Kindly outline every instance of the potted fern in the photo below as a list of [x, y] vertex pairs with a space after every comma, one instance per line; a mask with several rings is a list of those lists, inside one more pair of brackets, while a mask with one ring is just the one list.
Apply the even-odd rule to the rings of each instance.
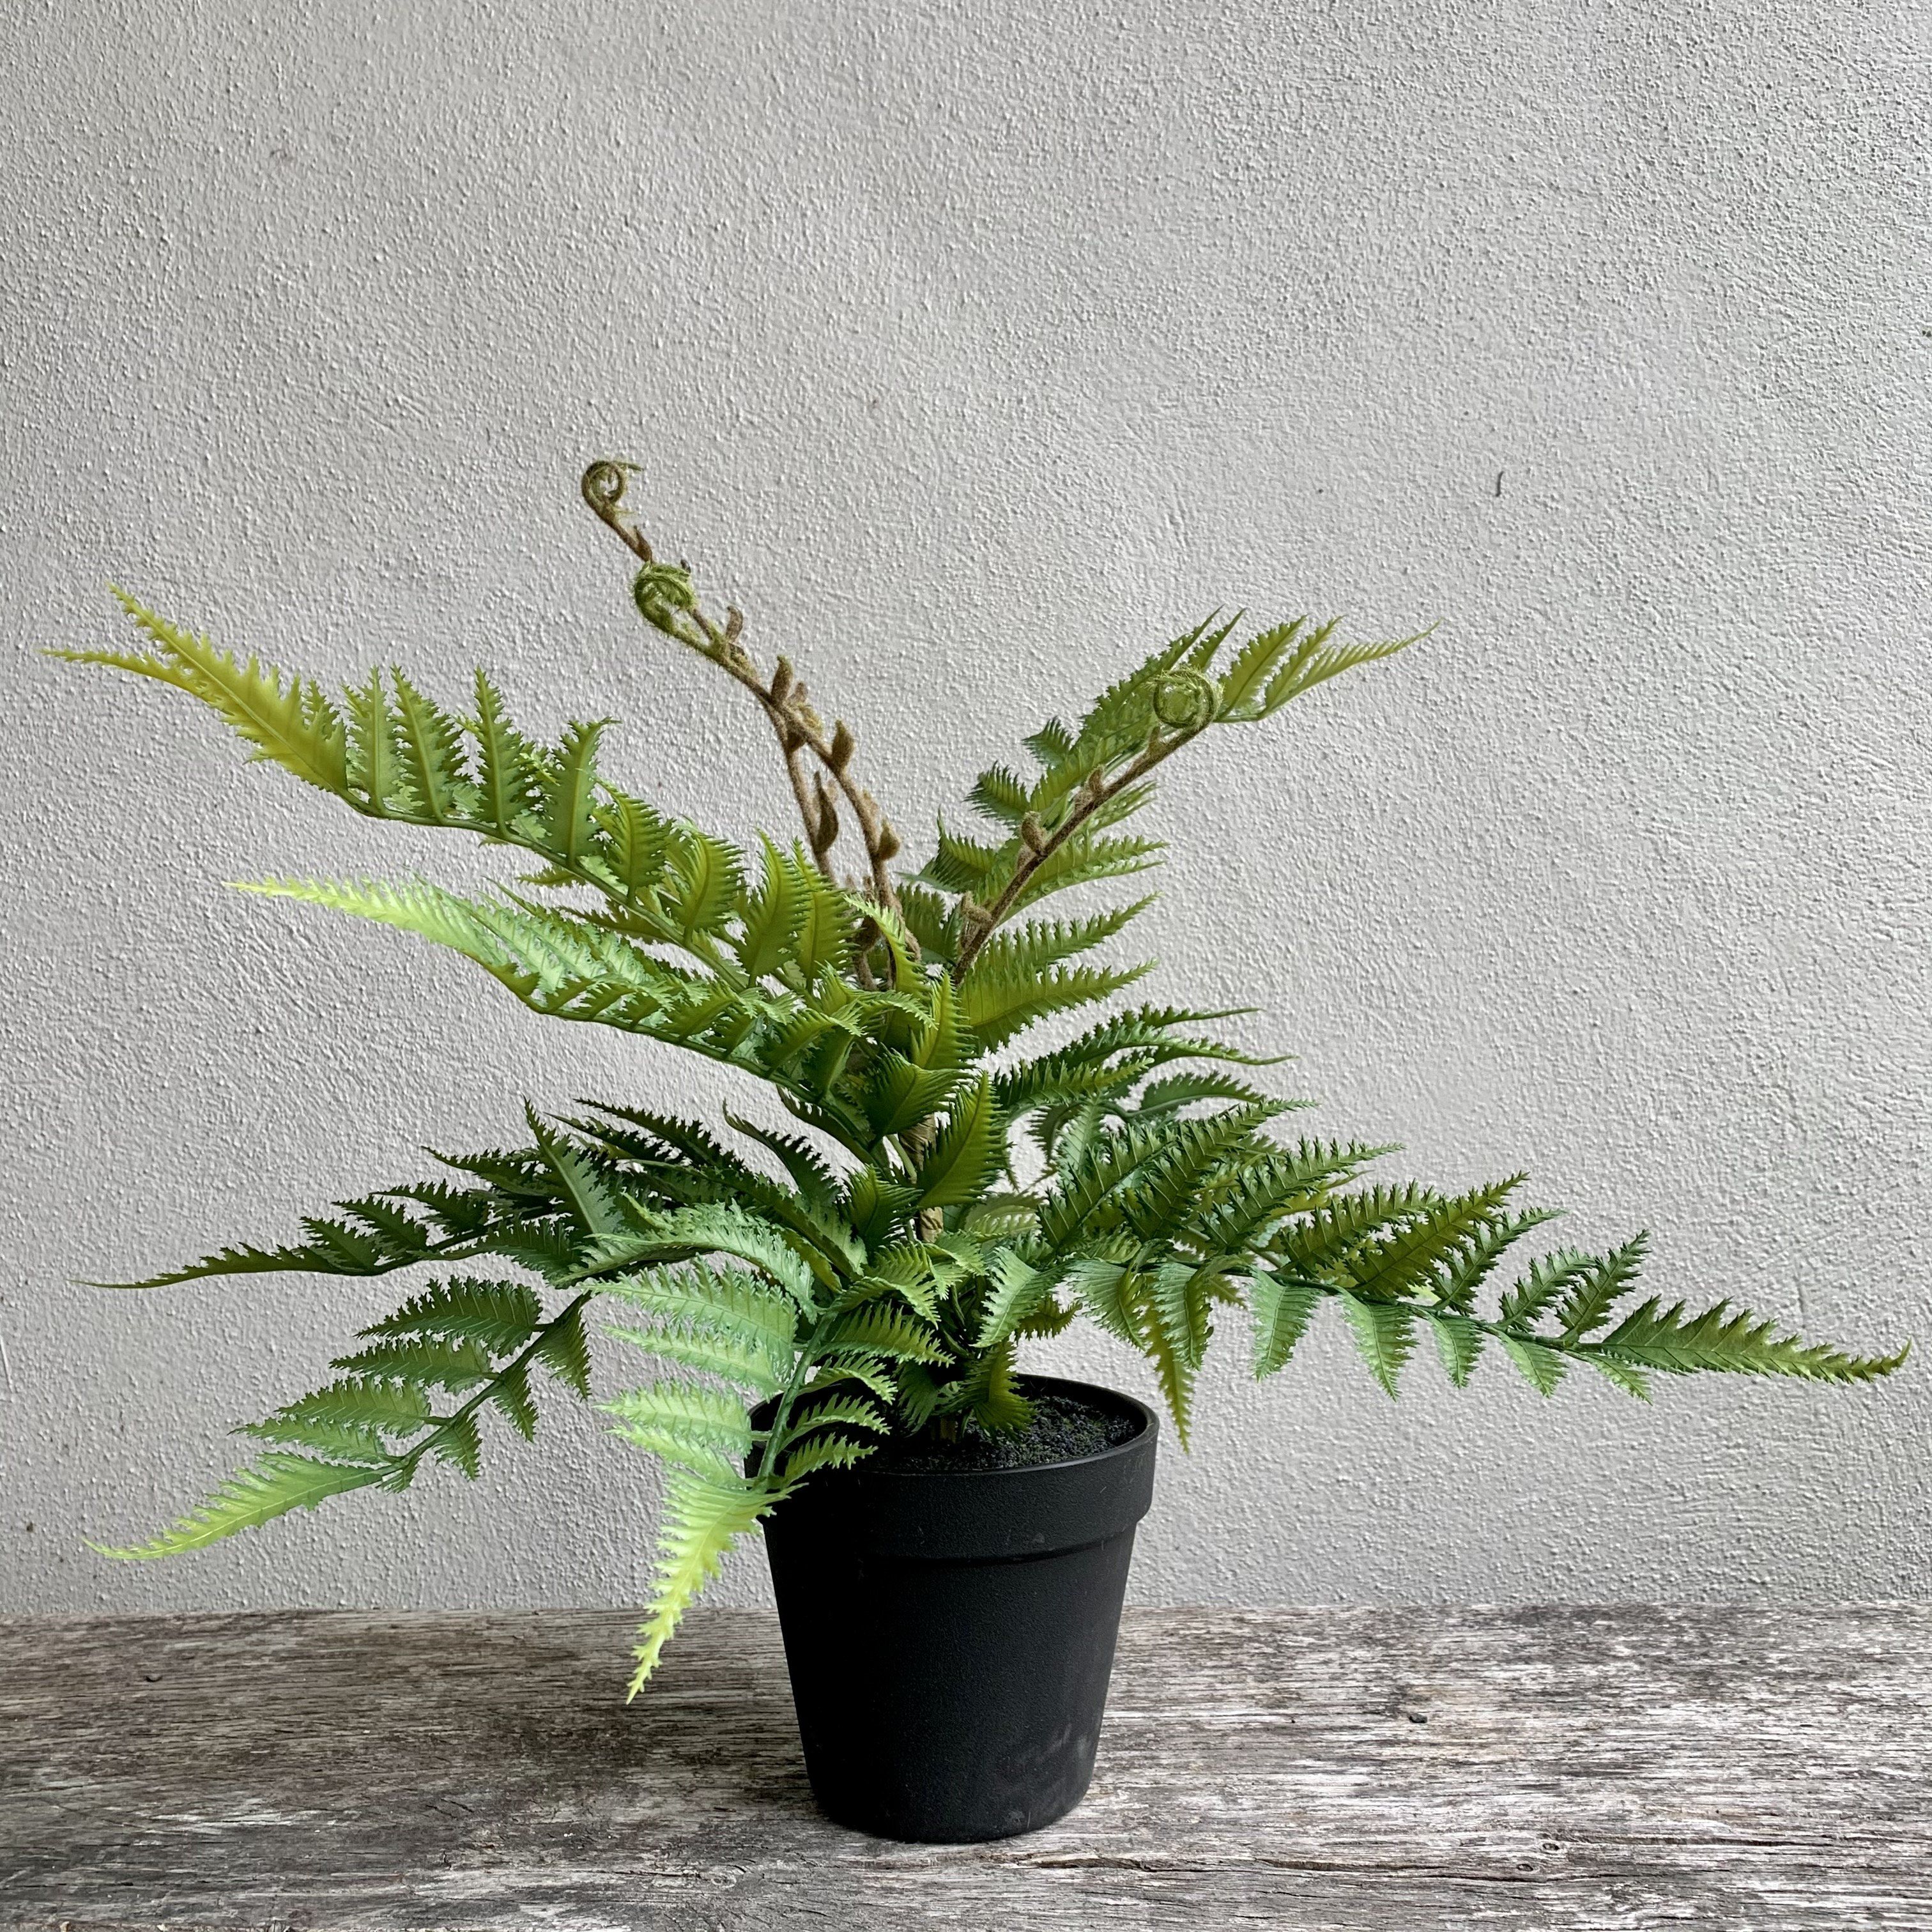
[[620, 1029], [758, 1076], [777, 1110], [712, 1126], [610, 1102], [529, 1124], [522, 1147], [439, 1156], [448, 1175], [346, 1201], [284, 1247], [233, 1246], [135, 1286], [281, 1269], [353, 1276], [428, 1270], [396, 1311], [363, 1330], [322, 1386], [242, 1428], [259, 1450], [206, 1503], [124, 1557], [172, 1556], [359, 1489], [404, 1490], [432, 1463], [476, 1478], [490, 1429], [533, 1435], [540, 1382], [588, 1400], [592, 1318], [657, 1370], [602, 1404], [615, 1433], [665, 1464], [655, 1592], [636, 1646], [633, 1694], [734, 1539], [765, 1525], [808, 1768], [824, 1808], [842, 1822], [912, 1839], [982, 1839], [1043, 1825], [1077, 1803], [1090, 1775], [1135, 1526], [1151, 1494], [1156, 1419], [1126, 1396], [1022, 1372], [1020, 1346], [1085, 1317], [1144, 1354], [1184, 1445], [1194, 1381], [1216, 1326], [1238, 1310], [1258, 1376], [1282, 1370], [1321, 1310], [1340, 1318], [1388, 1394], [1424, 1336], [1458, 1387], [1493, 1352], [1546, 1395], [1578, 1366], [1642, 1396], [1652, 1376], [1706, 1370], [1863, 1382], [1900, 1362], [1803, 1342], [1745, 1311], [1641, 1296], [1642, 1235], [1606, 1253], [1542, 1252], [1492, 1300], [1506, 1259], [1548, 1216], [1521, 1203], [1522, 1175], [1451, 1193], [1364, 1178], [1383, 1148], [1283, 1135], [1282, 1113], [1203, 1011], [1120, 1005], [1036, 1052], [1018, 1044], [1036, 1024], [1114, 1000], [1146, 969], [1091, 961], [1149, 902], [1144, 897], [1042, 918], [1049, 898], [1141, 874], [1160, 848], [1134, 830], [1162, 763], [1208, 733], [1264, 722], [1324, 681], [1414, 641], [1351, 645], [1301, 619], [1245, 638], [1212, 619], [1154, 652], [1070, 726], [1050, 719], [1028, 739], [1029, 773], [994, 766], [971, 786], [980, 835], [944, 825], [919, 870], [902, 869], [900, 833], [856, 775], [853, 730], [824, 720], [789, 661], [758, 664], [736, 611], [707, 612], [686, 569], [660, 561], [625, 512], [626, 466], [600, 461], [582, 479], [586, 502], [634, 555], [633, 600], [647, 626], [742, 686], [772, 731], [803, 831], [747, 854], [614, 784], [601, 767], [604, 725], [574, 722], [551, 744], [520, 733], [480, 670], [465, 715], [439, 706], [398, 671], [331, 696], [310, 680], [236, 659], [124, 597], [142, 647], [56, 654], [168, 683], [208, 706], [266, 759], [369, 818], [466, 833], [536, 860], [515, 888], [471, 898], [430, 885], [271, 878], [250, 889], [388, 923], [468, 958], [536, 1012]]

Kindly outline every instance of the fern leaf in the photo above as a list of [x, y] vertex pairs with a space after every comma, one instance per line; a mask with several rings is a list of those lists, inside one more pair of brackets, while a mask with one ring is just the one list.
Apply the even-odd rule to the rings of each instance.
[[1212, 1100], [1232, 1101], [1249, 1106], [1267, 1104], [1267, 1097], [1249, 1083], [1212, 1070], [1179, 1074], [1148, 1084], [1136, 1100], [1134, 1112], [1142, 1117], [1176, 1112], [1188, 1106]]
[[1018, 980], [1043, 974], [1049, 967], [1105, 943], [1154, 903], [1156, 896], [1150, 894], [1129, 904], [1076, 920], [1036, 921], [995, 934], [981, 949], [966, 977], [968, 987], [979, 978]]
[[988, 1296], [975, 1347], [983, 1353], [1006, 1340], [1052, 1295], [1055, 1277], [1030, 1268], [1012, 1249], [998, 1250], [992, 1259], [992, 1292]]
[[374, 1428], [277, 1414], [257, 1422], [239, 1425], [234, 1432], [277, 1445], [280, 1449], [308, 1452], [326, 1461], [366, 1465], [386, 1474], [396, 1462], [396, 1454], [386, 1438]]
[[414, 1336], [381, 1340], [364, 1349], [334, 1359], [330, 1365], [359, 1376], [397, 1379], [424, 1385], [438, 1385], [458, 1393], [490, 1379], [493, 1366], [488, 1353], [474, 1342], [448, 1341], [434, 1337]]
[[1568, 1365], [1564, 1356], [1556, 1349], [1527, 1336], [1504, 1332], [1498, 1336], [1508, 1357], [1542, 1396], [1549, 1396], [1561, 1382]]
[[500, 693], [487, 675], [479, 669], [476, 674], [475, 691], [476, 714], [470, 727], [477, 743], [478, 810], [482, 822], [500, 838], [509, 838], [520, 820], [534, 808], [536, 794], [532, 770], [533, 747], [508, 722]]
[[535, 1440], [538, 1416], [530, 1383], [528, 1361], [520, 1358], [499, 1370], [488, 1390], [488, 1400], [496, 1406], [526, 1441]]
[[818, 1385], [806, 1391], [792, 1418], [788, 1435], [798, 1436], [813, 1430], [837, 1425], [862, 1428], [876, 1434], [889, 1434], [892, 1425], [877, 1405], [862, 1396], [834, 1392], [819, 1398]]
[[917, 940], [925, 958], [949, 965], [957, 958], [960, 938], [957, 913], [939, 893], [916, 883], [905, 880], [899, 886], [902, 908], [908, 928]]
[[1280, 1371], [1289, 1360], [1325, 1291], [1318, 1283], [1279, 1271], [1264, 1270], [1255, 1275], [1248, 1295], [1253, 1323], [1254, 1375], [1258, 1379]]
[[392, 670], [397, 698], [400, 753], [410, 786], [422, 814], [438, 826], [446, 826], [465, 819], [475, 796], [465, 766], [461, 724], [418, 693], [400, 670]]
[[1299, 617], [1258, 633], [1241, 649], [1219, 682], [1217, 715], [1223, 721], [1240, 722], [1261, 716], [1261, 696], [1282, 658], [1293, 646], [1307, 620]]
[[682, 826], [683, 836], [673, 854], [670, 905], [686, 946], [703, 954], [709, 941], [718, 936], [739, 910], [742, 892], [739, 856], [731, 846], [693, 827]]
[[788, 1487], [796, 1484], [815, 1471], [826, 1468], [848, 1468], [872, 1453], [874, 1445], [862, 1441], [835, 1434], [814, 1435], [783, 1457], [782, 1477]]
[[476, 1480], [480, 1474], [482, 1456], [482, 1433], [473, 1413], [466, 1408], [460, 1410], [440, 1422], [424, 1445], [437, 1458], [458, 1470], [467, 1480]]
[[874, 1301], [854, 1310], [828, 1317], [812, 1334], [809, 1346], [812, 1357], [819, 1360], [850, 1355], [876, 1356], [884, 1360], [942, 1364], [952, 1359], [929, 1330], [908, 1312]]
[[344, 693], [349, 716], [346, 784], [359, 797], [351, 800], [373, 816], [386, 816], [392, 808], [403, 808], [406, 804], [397, 742], [396, 722], [380, 670], [371, 672], [366, 686], [348, 687]]
[[724, 1116], [730, 1126], [766, 1147], [782, 1163], [802, 1199], [820, 1210], [836, 1211], [841, 1192], [836, 1176], [813, 1147], [802, 1138], [767, 1129], [726, 1110]]
[[905, 1056], [890, 1051], [878, 1054], [868, 1074], [862, 1104], [874, 1134], [882, 1139], [904, 1132], [943, 1110], [958, 1082], [958, 1071], [950, 1065], [936, 1071], [924, 1070]]
[[794, 950], [802, 975], [808, 986], [824, 974], [841, 973], [848, 967], [856, 919], [851, 898], [826, 881], [814, 866], [802, 864], [794, 854], [794, 868], [805, 895], [805, 908], [794, 942]]
[[1034, 803], [1030, 790], [1012, 772], [1004, 766], [996, 765], [979, 774], [968, 794], [970, 802], [988, 818], [1012, 828], [1017, 827]]
[[770, 1362], [782, 1364], [790, 1358], [796, 1330], [796, 1306], [790, 1300], [746, 1274], [694, 1262], [682, 1268], [658, 1269], [599, 1283], [600, 1292], [668, 1322], [700, 1326], [731, 1336]]
[[718, 1573], [723, 1556], [738, 1537], [748, 1532], [782, 1492], [743, 1478], [704, 1474], [674, 1466], [668, 1470], [658, 1541], [658, 1561], [648, 1618], [640, 1629], [634, 1654], [638, 1664], [626, 1695], [634, 1698], [653, 1672], [663, 1648], [693, 1600]]
[[1209, 1274], [1183, 1262], [1167, 1262], [1154, 1270], [1148, 1295], [1147, 1345], [1182, 1444], [1186, 1447], [1190, 1428], [1192, 1389], [1211, 1334], [1206, 1285]]
[[256, 758], [275, 762], [305, 782], [340, 798], [348, 798], [346, 739], [341, 718], [319, 686], [249, 659], [245, 666], [203, 638], [181, 630], [117, 589], [112, 594], [160, 654], [153, 659], [82, 652], [64, 653], [75, 661], [106, 663], [178, 686], [214, 710], [255, 752]]
[[1328, 641], [1336, 626], [1332, 621], [1304, 638], [1267, 686], [1258, 716], [1264, 718], [1273, 715], [1294, 698], [1348, 670], [1394, 656], [1429, 634], [1427, 631], [1394, 640], [1332, 646]]
[[982, 1074], [976, 1083], [956, 1100], [946, 1124], [928, 1152], [916, 1177], [919, 1204], [926, 1209], [965, 1205], [981, 1194], [1003, 1162], [1004, 1150], [1003, 1124], [993, 1099], [990, 1079]]
[[1648, 1234], [1641, 1232], [1606, 1257], [1592, 1258], [1588, 1271], [1573, 1280], [1568, 1294], [1557, 1312], [1564, 1342], [1575, 1342], [1609, 1322], [1614, 1304], [1634, 1288], [1649, 1243]]
[[1414, 1316], [1412, 1310], [1400, 1305], [1360, 1299], [1346, 1292], [1338, 1292], [1336, 1297], [1360, 1355], [1377, 1382], [1392, 1398], [1397, 1395], [1399, 1374], [1413, 1350]]
[[941, 820], [938, 830], [937, 852], [917, 877], [919, 881], [946, 893], [956, 894], [983, 890], [1011, 849], [1010, 843], [998, 846], [964, 838], [950, 831]]
[[1388, 1299], [1408, 1294], [1432, 1276], [1438, 1265], [1486, 1232], [1495, 1222], [1508, 1197], [1527, 1178], [1520, 1174], [1461, 1196], [1436, 1202], [1388, 1237], [1350, 1258], [1347, 1267], [1351, 1292], [1366, 1299]]
[[1053, 893], [1076, 886], [1138, 874], [1158, 864], [1166, 843], [1162, 841], [1133, 836], [1107, 837], [1094, 830], [1095, 820], [1091, 820], [1035, 868], [1014, 901], [1013, 910], [1024, 910]]
[[380, 1479], [380, 1471], [279, 1451], [268, 1451], [228, 1478], [202, 1505], [146, 1544], [128, 1547], [97, 1547], [107, 1556], [142, 1560], [197, 1550], [245, 1528], [256, 1527], [298, 1508], [314, 1508], [328, 1497], [374, 1484]]
[[1582, 1349], [1574, 1352], [1622, 1391], [1648, 1403], [1650, 1399], [1649, 1379], [1644, 1371], [1630, 1364], [1604, 1355], [1593, 1350]]
[[1484, 1330], [1473, 1319], [1456, 1311], [1430, 1311], [1428, 1317], [1442, 1361], [1452, 1384], [1459, 1389], [1466, 1386], [1478, 1359], [1484, 1338]]
[[430, 1405], [421, 1388], [411, 1382], [370, 1377], [354, 1377], [339, 1380], [281, 1407], [270, 1420], [276, 1421], [308, 1422], [404, 1437], [417, 1432], [432, 1421]]
[[541, 1304], [535, 1291], [524, 1283], [458, 1278], [431, 1286], [410, 1299], [394, 1313], [359, 1331], [365, 1337], [414, 1336], [472, 1342], [496, 1354], [510, 1354], [527, 1344], [542, 1319]]
[[646, 1328], [612, 1324], [604, 1332], [662, 1360], [716, 1376], [765, 1397], [778, 1393], [790, 1369], [790, 1358], [778, 1359], [761, 1339], [720, 1323], [665, 1324]]
[[1858, 1358], [1826, 1346], [1807, 1345], [1794, 1336], [1780, 1333], [1772, 1322], [1722, 1301], [1694, 1316], [1680, 1303], [1667, 1309], [1652, 1297], [1593, 1347], [1605, 1358], [1634, 1366], [1682, 1373], [1700, 1370], [1792, 1376], [1834, 1382], [1864, 1382], [1889, 1373], [1906, 1359], [1906, 1348], [1888, 1356]]
[[740, 963], [748, 977], [755, 980], [773, 974], [791, 956], [794, 941], [806, 910], [806, 895], [796, 871], [785, 862], [770, 840], [760, 834], [764, 860], [764, 880], [760, 892], [745, 908], [742, 930], [735, 946]]
[[580, 1398], [587, 1400], [590, 1391], [590, 1364], [587, 1340], [583, 1320], [583, 1310], [589, 1296], [582, 1296], [547, 1326], [536, 1344], [532, 1359], [542, 1364], [552, 1376]]
[[588, 1156], [562, 1136], [553, 1133], [543, 1124], [532, 1108], [526, 1105], [526, 1116], [539, 1150], [556, 1179], [567, 1207], [586, 1235], [611, 1236], [624, 1233], [630, 1226], [614, 1191]]
[[566, 728], [558, 753], [542, 775], [548, 795], [543, 846], [566, 865], [574, 868], [581, 861], [592, 836], [598, 779], [596, 761], [602, 734], [611, 720], [572, 721]]
[[636, 1259], [676, 1260], [708, 1253], [728, 1254], [761, 1269], [788, 1292], [808, 1316], [816, 1310], [815, 1277], [811, 1266], [783, 1230], [758, 1216], [729, 1204], [682, 1208], [652, 1217], [647, 1228], [632, 1237]]
[[1467, 1245], [1449, 1258], [1432, 1286], [1438, 1306], [1466, 1315], [1473, 1309], [1478, 1291], [1508, 1250], [1528, 1231], [1557, 1216], [1553, 1210], [1531, 1209], [1518, 1214], [1500, 1216], [1478, 1233]]
[[1534, 1322], [1554, 1300], [1591, 1280], [1598, 1264], [1597, 1258], [1574, 1250], [1564, 1250], [1533, 1262], [1528, 1272], [1502, 1299], [1498, 1319], [1506, 1327], [1523, 1328]]
[[614, 1418], [614, 1433], [670, 1461], [734, 1474], [752, 1451], [753, 1438], [750, 1420], [742, 1402], [715, 1388], [688, 1382], [661, 1382], [624, 1392], [601, 1408]]
[[1121, 1203], [1130, 1224], [1147, 1239], [1162, 1236], [1176, 1226], [1196, 1198], [1204, 1178], [1217, 1164], [1251, 1143], [1257, 1128], [1280, 1110], [1274, 1104], [1264, 1101], [1251, 1106], [1227, 1108], [1220, 1114], [1173, 1124], [1167, 1144], [1156, 1156], [1143, 1163], [1121, 1190]]

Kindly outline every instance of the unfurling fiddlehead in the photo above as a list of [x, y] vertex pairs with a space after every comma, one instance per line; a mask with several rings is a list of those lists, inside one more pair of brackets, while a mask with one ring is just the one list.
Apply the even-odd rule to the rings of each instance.
[[628, 476], [637, 466], [601, 458], [585, 470], [580, 487], [586, 503], [641, 562], [632, 592], [640, 614], [656, 628], [718, 664], [754, 695], [773, 728], [810, 850], [823, 876], [836, 883], [838, 876], [831, 856], [841, 826], [823, 776], [808, 774], [802, 761], [806, 753], [815, 758], [845, 800], [865, 847], [867, 860], [866, 892], [878, 904], [897, 916], [902, 909], [888, 866], [902, 848], [902, 839], [874, 799], [850, 775], [856, 737], [844, 719], [836, 719], [830, 734], [789, 658], [782, 656], [769, 680], [762, 676], [740, 642], [744, 618], [736, 608], [729, 608], [722, 625], [704, 612], [687, 566], [658, 563], [650, 544], [622, 509]]

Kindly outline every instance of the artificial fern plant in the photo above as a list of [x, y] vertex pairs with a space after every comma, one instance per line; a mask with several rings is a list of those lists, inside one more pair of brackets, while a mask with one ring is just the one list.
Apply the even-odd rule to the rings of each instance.
[[[1388, 1394], [1425, 1334], [1459, 1388], [1492, 1346], [1544, 1395], [1579, 1364], [1641, 1396], [1654, 1372], [1721, 1370], [1853, 1382], [1899, 1363], [1804, 1343], [1743, 1310], [1639, 1298], [1642, 1235], [1607, 1253], [1544, 1252], [1492, 1300], [1508, 1253], [1550, 1216], [1520, 1202], [1521, 1174], [1454, 1194], [1361, 1178], [1384, 1148], [1280, 1134], [1286, 1106], [1243, 1077], [1253, 1060], [1203, 1030], [1225, 1015], [1150, 1005], [1120, 1006], [1044, 1052], [1013, 1050], [1037, 1022], [1113, 1000], [1148, 968], [1090, 962], [1150, 901], [1040, 916], [1050, 896], [1143, 873], [1161, 847], [1126, 826], [1152, 800], [1157, 767], [1206, 734], [1264, 722], [1324, 681], [1415, 641], [1350, 644], [1302, 618], [1236, 640], [1237, 624], [1210, 619], [1156, 651], [1070, 726], [1051, 718], [1025, 741], [1032, 770], [991, 768], [970, 788], [978, 832], [944, 824], [918, 872], [900, 871], [901, 836], [855, 775], [854, 731], [824, 721], [788, 659], [762, 670], [743, 644], [740, 613], [708, 614], [686, 569], [660, 562], [623, 511], [626, 466], [600, 461], [582, 479], [586, 502], [635, 555], [633, 598], [646, 624], [742, 685], [772, 727], [804, 830], [747, 854], [612, 783], [600, 767], [604, 722], [572, 722], [554, 744], [520, 733], [481, 670], [466, 714], [436, 704], [398, 670], [343, 692], [229, 656], [124, 596], [141, 649], [56, 653], [168, 683], [205, 704], [267, 760], [368, 818], [461, 832], [535, 856], [516, 888], [468, 898], [428, 884], [272, 878], [250, 888], [394, 925], [470, 958], [536, 1012], [617, 1028], [743, 1069], [767, 1083], [789, 1124], [725, 1117], [740, 1149], [700, 1124], [610, 1103], [530, 1125], [523, 1147], [439, 1157], [450, 1178], [382, 1190], [304, 1222], [304, 1239], [278, 1248], [232, 1247], [136, 1286], [280, 1270], [364, 1276], [424, 1267], [430, 1278], [332, 1364], [333, 1378], [242, 1430], [261, 1448], [204, 1505], [128, 1557], [181, 1552], [349, 1490], [406, 1488], [430, 1460], [476, 1476], [488, 1422], [532, 1436], [540, 1375], [588, 1400], [590, 1315], [663, 1371], [604, 1404], [615, 1432], [668, 1466], [654, 1598], [639, 1638], [634, 1691], [730, 1545], [814, 1472], [850, 1466], [891, 1436], [1024, 1426], [1016, 1349], [1086, 1316], [1148, 1358], [1184, 1442], [1194, 1382], [1219, 1318], [1240, 1310], [1258, 1376], [1282, 1370], [1318, 1310], [1331, 1308]], [[848, 832], [863, 853], [850, 874], [834, 861]]]

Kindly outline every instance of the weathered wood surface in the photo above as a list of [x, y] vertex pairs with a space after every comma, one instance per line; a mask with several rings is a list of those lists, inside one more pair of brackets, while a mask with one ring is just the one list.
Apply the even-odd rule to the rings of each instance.
[[811, 1806], [773, 1624], [757, 1613], [700, 1614], [635, 1706], [618, 1699], [630, 1621], [618, 1616], [284, 1614], [0, 1623], [0, 1925], [84, 1932], [162, 1927], [340, 1932], [552, 1926], [580, 1932], [892, 1932], [900, 1927], [1094, 1932], [1114, 1928], [1932, 1928], [1932, 1606], [1769, 1612], [1726, 1609], [1129, 1613], [1094, 1789], [1078, 1813], [1047, 1832], [982, 1846], [933, 1849], [882, 1843], [832, 1827]]

